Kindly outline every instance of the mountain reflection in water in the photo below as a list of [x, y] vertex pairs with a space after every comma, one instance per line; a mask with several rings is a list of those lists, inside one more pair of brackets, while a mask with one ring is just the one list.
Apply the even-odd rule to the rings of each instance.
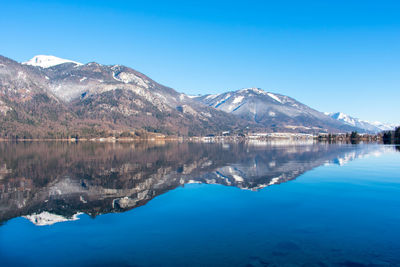
[[367, 146], [315, 144], [232, 143], [218, 144], [196, 143], [81, 143], [29, 142], [27, 143], [0, 143], [0, 223], [22, 215], [37, 225], [46, 225], [69, 220], [77, 220], [80, 213], [85, 213], [93, 217], [106, 213], [126, 211], [145, 204], [156, 196], [188, 183], [218, 184], [237, 187], [241, 189], [258, 190], [276, 184], [287, 182], [316, 167], [328, 163], [343, 164], [358, 157], [378, 152], [386, 147], [377, 145]]

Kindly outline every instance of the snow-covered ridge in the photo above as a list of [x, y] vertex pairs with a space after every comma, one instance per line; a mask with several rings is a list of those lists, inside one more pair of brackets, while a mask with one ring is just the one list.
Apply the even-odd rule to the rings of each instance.
[[265, 95], [266, 93], [265, 91], [260, 88], [256, 88], [250, 87], [252, 88], [245, 88], [237, 91], [237, 92], [242, 93], [250, 93], [261, 94]]
[[84, 65], [81, 63], [70, 60], [61, 58], [49, 55], [38, 55], [36, 56], [35, 56], [31, 59], [25, 62], [21, 63], [25, 65], [38, 66], [43, 68], [47, 68], [66, 63], [73, 63], [77, 65]]
[[281, 99], [277, 96], [271, 93], [267, 93], [267, 95], [275, 100], [280, 103], [282, 103]]
[[386, 123], [376, 122], [371, 122], [352, 117], [344, 113], [340, 112], [333, 113], [325, 112], [324, 114], [344, 123], [353, 126], [369, 131], [373, 132], [377, 132], [389, 130], [393, 130], [396, 126], [396, 125]]
[[192, 99], [200, 96], [196, 95], [185, 95], [188, 97]]
[[330, 116], [335, 119], [346, 123], [353, 126], [356, 126], [356, 122], [359, 121], [361, 122], [363, 120], [361, 120], [351, 117], [348, 115], [341, 112], [337, 112], [339, 113], [324, 113], [329, 116]]
[[393, 130], [398, 126], [400, 125], [396, 124], [398, 125], [394, 124], [383, 123], [376, 121], [374, 122], [368, 122], [371, 124], [375, 126], [376, 127], [380, 128], [380, 129], [385, 131], [388, 130]]

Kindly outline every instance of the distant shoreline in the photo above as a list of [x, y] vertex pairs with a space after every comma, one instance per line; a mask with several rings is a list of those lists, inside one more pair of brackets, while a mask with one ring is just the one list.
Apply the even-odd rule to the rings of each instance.
[[346, 142], [351, 143], [361, 142], [376, 143], [381, 143], [384, 141], [381, 135], [369, 135], [369, 134], [353, 136], [353, 137], [349, 134], [321, 134], [317, 135], [293, 133], [272, 133], [264, 134], [257, 133], [244, 136], [217, 136], [213, 135], [207, 136], [190, 137], [160, 136], [156, 136], [143, 138], [121, 137], [107, 137], [85, 138], [35, 138], [31, 139], [17, 138], [0, 138], [0, 142], [68, 142], [72, 143], [79, 142], [105, 142], [109, 143], [120, 142], [148, 142], [146, 141], [155, 142], [153, 141], [160, 142], [233, 142], [256, 141], [276, 141], [280, 140], [317, 142], [342, 143]]

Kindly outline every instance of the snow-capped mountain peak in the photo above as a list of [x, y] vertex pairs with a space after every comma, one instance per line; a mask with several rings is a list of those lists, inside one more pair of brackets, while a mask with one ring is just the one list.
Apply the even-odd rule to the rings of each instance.
[[249, 93], [264, 94], [265, 96], [266, 92], [260, 88], [255, 88], [251, 87], [253, 88], [245, 88], [237, 91], [240, 93]]
[[71, 60], [60, 58], [54, 56], [48, 55], [38, 55], [36, 56], [35, 56], [31, 59], [27, 61], [22, 63], [22, 64], [34, 66], [38, 66], [43, 68], [47, 68], [58, 65], [66, 63], [73, 63], [79, 65], [83, 65], [82, 63], [76, 62]]
[[327, 113], [325, 114], [335, 119], [343, 122], [350, 125], [355, 126], [356, 126], [357, 122], [361, 122], [361, 120], [351, 117], [350, 116], [346, 114], [341, 112], [336, 112], [338, 113]]
[[247, 88], [239, 90], [236, 92], [248, 94], [250, 93], [258, 95], [266, 95], [273, 99], [274, 100], [282, 104], [282, 100], [276, 95], [270, 92], [267, 92], [260, 88]]
[[325, 114], [335, 119], [344, 123], [358, 128], [363, 129], [369, 132], [374, 132], [376, 133], [381, 131], [392, 130], [395, 128], [395, 125], [378, 122], [371, 122], [352, 117], [344, 113], [340, 112], [333, 113], [325, 112]]

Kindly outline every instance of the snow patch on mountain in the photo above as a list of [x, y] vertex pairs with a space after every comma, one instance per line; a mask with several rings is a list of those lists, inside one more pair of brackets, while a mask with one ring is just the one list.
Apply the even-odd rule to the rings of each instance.
[[22, 64], [27, 65], [36, 66], [44, 68], [47, 68], [66, 63], [73, 63], [77, 65], [84, 65], [81, 63], [70, 60], [61, 58], [49, 55], [38, 55], [36, 56], [35, 56], [31, 59], [27, 61], [22, 63]]
[[252, 93], [262, 95], [264, 95], [268, 93], [263, 90], [259, 88], [244, 88], [246, 89], [242, 89], [237, 92], [242, 93]]
[[339, 112], [337, 113], [329, 114], [329, 113], [326, 115], [331, 115], [332, 118], [339, 120], [351, 125], [355, 126], [357, 122], [358, 121], [362, 121], [351, 117], [348, 115], [341, 112]]
[[208, 99], [213, 99], [217, 97], [218, 96], [220, 95], [216, 94], [208, 94], [210, 95], [206, 95], [205, 98]]
[[231, 97], [231, 95], [229, 92], [225, 97], [217, 102], [214, 106], [216, 108], [222, 104], [226, 102], [225, 101]]
[[280, 103], [282, 103], [281, 99], [277, 96], [273, 94], [268, 92], [267, 95]]
[[186, 95], [187, 97], [192, 99], [198, 97], [198, 95]]
[[126, 72], [122, 72], [118, 73], [114, 73], [113, 76], [115, 80], [125, 83], [133, 83], [137, 84], [137, 85], [145, 88], [149, 88], [149, 86], [143, 79], [132, 73]]
[[67, 218], [63, 216], [56, 214], [50, 213], [46, 211], [37, 214], [36, 213], [31, 215], [23, 216], [23, 217], [27, 219], [37, 226], [41, 226], [52, 225], [56, 223], [68, 221], [74, 221], [79, 220], [78, 216], [83, 213], [78, 213], [74, 214], [71, 218]]
[[237, 104], [242, 102], [244, 98], [244, 96], [237, 96], [239, 97], [235, 97], [235, 98], [232, 102], [232, 104]]

